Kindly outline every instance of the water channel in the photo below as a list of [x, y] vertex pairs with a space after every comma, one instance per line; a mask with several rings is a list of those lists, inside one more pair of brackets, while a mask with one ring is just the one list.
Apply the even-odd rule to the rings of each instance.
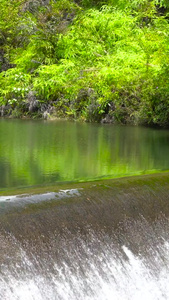
[[106, 300], [169, 299], [169, 172], [169, 131], [135, 127], [75, 123], [62, 121], [0, 120], [0, 299], [12, 300]]

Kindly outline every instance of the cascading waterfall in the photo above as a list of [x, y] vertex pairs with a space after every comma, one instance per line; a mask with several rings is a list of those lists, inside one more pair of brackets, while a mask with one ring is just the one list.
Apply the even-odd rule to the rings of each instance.
[[34, 195], [17, 196], [13, 197], [9, 196], [0, 199], [2, 210], [0, 222], [0, 261], [1, 265], [0, 278], [0, 299], [9, 300], [42, 300], [46, 299], [71, 300], [76, 300], [145, 299], [169, 299], [169, 208], [168, 175], [161, 175], [157, 177], [153, 176], [141, 177], [134, 179], [122, 179], [118, 182], [113, 180], [95, 184], [81, 185], [72, 189], [63, 189], [57, 192]]

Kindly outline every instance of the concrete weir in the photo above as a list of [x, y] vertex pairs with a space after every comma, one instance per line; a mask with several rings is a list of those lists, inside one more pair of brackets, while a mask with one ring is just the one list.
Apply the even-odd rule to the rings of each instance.
[[141, 299], [144, 294], [144, 299], [168, 299], [169, 295], [168, 281], [169, 275], [169, 173], [140, 176], [85, 183], [75, 183], [53, 187], [36, 188], [32, 190], [24, 190], [24, 195], [19, 191], [15, 191], [15, 195], [2, 193], [0, 197], [0, 261], [1, 265], [0, 276], [0, 299], [78, 299]]

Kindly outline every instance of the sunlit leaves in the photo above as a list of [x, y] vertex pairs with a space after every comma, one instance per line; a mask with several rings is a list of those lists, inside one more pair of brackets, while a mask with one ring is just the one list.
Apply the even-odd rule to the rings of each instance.
[[26, 95], [29, 91], [30, 86], [31, 82], [31, 78], [30, 74], [26, 74], [21, 71], [23, 70], [16, 70], [18, 71], [17, 74], [15, 69], [10, 69], [6, 72], [4, 72], [0, 73], [1, 88], [0, 91], [0, 97], [4, 99], [4, 103], [7, 103], [11, 101], [15, 102], [20, 100], [24, 100]]
[[[162, 119], [162, 110], [167, 110], [167, 103], [164, 99], [169, 95], [168, 83], [169, 55], [169, 25], [166, 13], [158, 11], [168, 6], [165, 0], [120, 0], [90, 1], [86, 0], [80, 1], [66, 0], [50, 1], [48, 5], [39, 6], [34, 10], [23, 10], [22, 1], [15, 4], [13, 12], [9, 6], [3, 6], [7, 1], [3, 0], [2, 19], [0, 26], [6, 34], [4, 50], [6, 55], [16, 67], [1, 74], [0, 82], [3, 87], [0, 92], [1, 103], [13, 99], [24, 100], [28, 89], [33, 91], [39, 101], [51, 101], [70, 116], [79, 117], [89, 120], [107, 113], [111, 113], [117, 121], [126, 119], [122, 115], [124, 111], [128, 118], [143, 115], [150, 116], [150, 122], [159, 123], [158, 113]], [[9, 8], [9, 15], [16, 25], [15, 30], [12, 30], [12, 23], [4, 20]], [[24, 79], [20, 78], [21, 73]], [[93, 115], [90, 119], [92, 110]]]

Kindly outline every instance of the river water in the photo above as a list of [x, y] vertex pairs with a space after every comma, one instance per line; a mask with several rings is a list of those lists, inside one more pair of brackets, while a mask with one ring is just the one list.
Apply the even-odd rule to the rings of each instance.
[[145, 174], [149, 172], [157, 172], [163, 170], [169, 169], [169, 157], [168, 153], [169, 145], [169, 131], [165, 130], [157, 130], [140, 127], [130, 127], [93, 124], [85, 124], [63, 121], [54, 121], [6, 120], [0, 119], [0, 189], [27, 186], [33, 186], [43, 184], [49, 184], [57, 182], [74, 181], [83, 181], [117, 177], [138, 174]]
[[[127, 127], [119, 127], [63, 122], [57, 122], [1, 120], [0, 125], [0, 236], [0, 299], [11, 300], [135, 300], [143, 298], [147, 300], [169, 299], [169, 173], [161, 172], [169, 169], [169, 158], [168, 154], [169, 144], [168, 131], [161, 131], [143, 128]], [[136, 174], [137, 176], [118, 179], [109, 179], [97, 181], [91, 181], [100, 178], [117, 177]], [[35, 186], [30, 189], [31, 193], [25, 194], [25, 187]], [[139, 176], [137, 174], [159, 172], [163, 173]], [[18, 195], [12, 193], [14, 189], [18, 191]]]

